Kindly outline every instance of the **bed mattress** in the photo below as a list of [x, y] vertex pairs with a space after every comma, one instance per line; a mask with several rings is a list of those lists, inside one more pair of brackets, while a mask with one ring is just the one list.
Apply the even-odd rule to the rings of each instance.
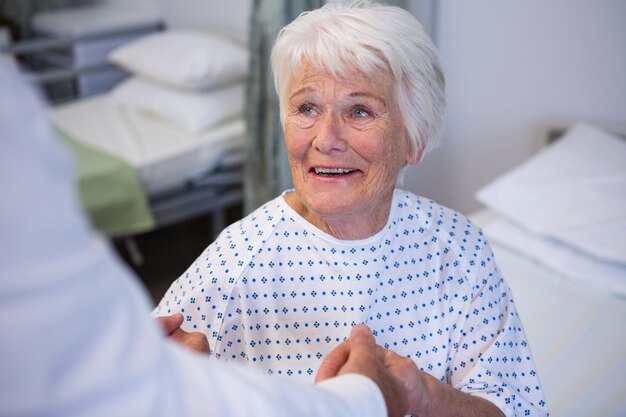
[[66, 135], [76, 141], [120, 159], [124, 161], [136, 169], [148, 195], [154, 194], [177, 188], [182, 184], [204, 174], [229, 161], [238, 160], [237, 156], [243, 153], [245, 123], [242, 117], [228, 120], [201, 134], [191, 134], [150, 115], [123, 108], [109, 100], [108, 95], [99, 95], [53, 108], [50, 114], [54, 125]]
[[494, 211], [486, 210], [469, 217], [482, 228], [493, 249], [496, 261], [511, 289], [531, 346], [552, 417], [593, 417], [626, 416], [626, 333], [624, 328], [626, 321], [626, 298], [611, 285], [599, 280], [597, 274], [588, 276], [585, 282], [580, 276], [571, 277], [544, 264], [520, 246], [513, 247], [506, 235], [492, 233], [490, 226], [497, 223], [500, 218]]

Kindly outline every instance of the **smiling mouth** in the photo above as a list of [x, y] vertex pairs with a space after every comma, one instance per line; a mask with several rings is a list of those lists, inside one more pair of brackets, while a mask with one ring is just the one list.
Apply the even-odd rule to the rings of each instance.
[[310, 170], [321, 176], [327, 176], [329, 177], [334, 176], [338, 176], [350, 174], [358, 171], [357, 169], [347, 168], [319, 168], [317, 167]]

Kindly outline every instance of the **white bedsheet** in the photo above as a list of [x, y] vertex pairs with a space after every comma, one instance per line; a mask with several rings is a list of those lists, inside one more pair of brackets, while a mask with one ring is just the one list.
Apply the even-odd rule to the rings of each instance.
[[469, 217], [483, 228], [493, 248], [496, 260], [511, 288], [530, 343], [552, 417], [626, 417], [626, 298], [619, 297], [607, 287], [594, 286], [547, 268], [531, 256], [510, 248], [501, 235], [497, 240], [489, 234], [489, 224], [500, 219], [493, 211], [484, 211]]
[[492, 240], [503, 243], [507, 248], [517, 253], [524, 254], [564, 277], [580, 281], [592, 287], [601, 288], [613, 293], [619, 297], [626, 298], [626, 264], [599, 259], [576, 248], [554, 239], [530, 232], [521, 226], [506, 218], [500, 216], [488, 224], [485, 230]]
[[201, 134], [190, 134], [149, 115], [131, 110], [124, 109], [111, 101], [107, 95], [101, 95], [53, 108], [51, 112], [52, 121], [61, 130], [73, 139], [99, 150], [120, 158], [136, 168], [148, 194], [155, 193], [172, 188], [189, 179], [211, 170], [234, 153], [242, 152], [244, 143], [245, 123], [241, 117], [224, 122]]

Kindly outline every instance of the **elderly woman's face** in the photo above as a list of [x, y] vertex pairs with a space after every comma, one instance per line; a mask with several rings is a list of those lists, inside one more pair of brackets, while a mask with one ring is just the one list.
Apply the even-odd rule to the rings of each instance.
[[415, 162], [408, 159], [409, 145], [394, 93], [393, 85], [385, 75], [370, 78], [357, 71], [345, 78], [336, 78], [324, 71], [309, 67], [291, 82], [285, 126], [285, 139], [297, 196], [303, 206], [314, 215], [323, 219], [360, 215], [364, 221], [383, 216], [385, 221], [399, 172], [405, 162]]

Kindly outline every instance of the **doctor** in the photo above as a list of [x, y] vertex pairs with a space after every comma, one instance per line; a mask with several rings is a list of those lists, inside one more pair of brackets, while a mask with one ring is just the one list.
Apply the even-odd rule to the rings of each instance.
[[56, 142], [37, 96], [19, 78], [13, 61], [0, 55], [0, 332], [0, 415], [95, 416], [380, 416], [399, 416], [420, 399], [411, 394], [420, 391], [413, 362], [376, 346], [372, 335], [365, 326], [354, 327], [350, 338], [328, 356], [318, 372], [318, 384], [312, 387], [271, 379], [247, 369], [217, 362], [167, 341], [149, 318], [150, 307], [144, 288], [112, 254], [103, 240], [93, 233], [78, 208], [70, 160]]

